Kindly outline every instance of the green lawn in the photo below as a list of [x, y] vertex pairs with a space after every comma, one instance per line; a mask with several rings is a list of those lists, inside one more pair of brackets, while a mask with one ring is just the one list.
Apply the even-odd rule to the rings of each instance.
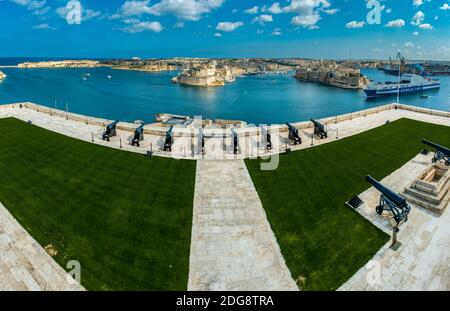
[[141, 155], [99, 146], [63, 136], [13, 119], [1, 119], [0, 124], [0, 201], [42, 246], [52, 245], [58, 252], [55, 259], [64, 269], [68, 260], [78, 260], [81, 264], [81, 282], [88, 290], [186, 290], [188, 277], [195, 170], [195, 162], [156, 158], [150, 159]]
[[358, 135], [329, 144], [281, 156], [279, 169], [272, 171], [260, 171], [260, 160], [247, 160], [246, 163], [261, 199], [288, 266], [294, 278], [301, 276], [306, 278], [305, 290], [335, 290], [347, 280], [361, 267], [388, 241], [389, 237], [350, 208], [344, 205], [347, 200], [369, 188], [369, 184], [363, 178], [368, 174], [381, 179], [393, 172], [420, 152], [424, 147], [421, 143], [422, 138], [426, 138], [444, 145], [450, 146], [450, 128], [404, 119]]

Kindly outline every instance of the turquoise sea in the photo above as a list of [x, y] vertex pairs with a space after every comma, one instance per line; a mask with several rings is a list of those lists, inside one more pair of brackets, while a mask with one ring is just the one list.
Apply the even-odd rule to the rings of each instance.
[[[300, 82], [288, 75], [261, 75], [238, 78], [235, 82], [220, 88], [200, 88], [180, 86], [172, 83], [171, 79], [177, 72], [152, 73], [116, 70], [108, 68], [80, 69], [34, 69], [0, 68], [8, 77], [0, 86], [0, 104], [24, 101], [29, 101], [48, 106], [65, 109], [66, 101], [71, 112], [127, 121], [141, 120], [152, 122], [156, 113], [169, 113], [193, 116], [200, 116], [211, 119], [225, 119], [242, 120], [256, 124], [273, 124], [327, 117], [374, 107], [397, 101], [395, 97], [366, 101], [363, 91], [347, 90], [310, 83]], [[429, 97], [425, 99], [418, 94], [401, 97], [400, 103], [450, 111], [450, 77], [439, 77], [442, 85], [440, 90], [428, 92]], [[364, 70], [365, 74], [376, 81], [395, 80], [395, 76], [389, 76], [377, 70]], [[0, 59], [0, 65], [14, 65], [20, 60]], [[91, 74], [85, 82], [82, 78], [83, 74]]]

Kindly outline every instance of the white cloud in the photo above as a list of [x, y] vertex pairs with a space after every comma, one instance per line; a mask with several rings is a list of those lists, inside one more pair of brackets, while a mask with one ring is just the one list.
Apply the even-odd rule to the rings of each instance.
[[413, 17], [411, 23], [411, 24], [416, 26], [421, 25], [425, 18], [425, 14], [422, 11], [418, 11]]
[[150, 14], [158, 16], [169, 14], [173, 15], [182, 20], [197, 21], [205, 14], [209, 13], [218, 8], [221, 7], [225, 0], [162, 0], [152, 5], [149, 0], [129, 0], [124, 3], [116, 14], [111, 18], [117, 18], [131, 16], [140, 16], [146, 14]]
[[439, 8], [442, 10], [450, 10], [450, 5], [446, 3], [444, 4]]
[[405, 45], [405, 47], [414, 47], [415, 45], [411, 42], [406, 42]]
[[390, 8], [388, 8], [384, 11], [388, 14], [391, 14], [392, 13], [392, 9]]
[[281, 36], [282, 34], [281, 29], [279, 28], [277, 28], [273, 30], [272, 35], [275, 36]]
[[346, 28], [350, 29], [359, 28], [363, 28], [365, 26], [365, 22], [363, 21], [359, 22], [355, 21], [352, 21], [346, 24]]
[[[84, 9], [86, 8], [82, 7], [82, 13], [81, 20], [83, 21], [87, 21], [95, 18], [100, 16], [101, 14], [101, 12], [96, 10]], [[60, 7], [56, 9], [56, 12], [61, 18], [66, 19], [68, 11], [68, 9], [64, 6], [65, 7]]]
[[282, 10], [280, 6], [279, 2], [277, 2], [273, 3], [267, 10], [271, 13], [274, 14], [278, 14], [282, 13]]
[[148, 32], [146, 31], [158, 33], [162, 31], [163, 29], [162, 25], [158, 22], [154, 21], [155, 22], [139, 21], [141, 22], [133, 23], [129, 26], [122, 29], [123, 32], [132, 33], [133, 33]]
[[257, 17], [255, 17], [252, 21], [252, 23], [260, 23], [258, 24], [264, 25], [266, 23], [273, 22], [273, 18], [272, 15], [268, 15], [264, 14]]
[[200, 19], [203, 15], [211, 12], [215, 9], [221, 7], [225, 0], [162, 0], [158, 3], [157, 3], [150, 7], [151, 14], [159, 16], [161, 15], [170, 14], [175, 15], [177, 18], [185, 20], [196, 21]]
[[222, 37], [222, 34], [220, 33], [216, 33], [215, 32], [214, 37], [219, 37], [217, 38]]
[[[291, 22], [293, 25], [305, 27], [310, 29], [314, 29], [318, 27], [314, 27], [321, 18], [320, 13], [326, 9], [331, 10], [330, 6], [332, 6], [328, 0], [289, 0], [289, 5], [282, 7], [278, 5], [274, 11], [278, 11], [279, 13], [293, 13], [297, 15], [292, 18]], [[282, 11], [279, 12], [278, 7]], [[275, 5], [274, 3], [271, 8]]]
[[385, 25], [385, 27], [394, 28], [400, 28], [405, 26], [405, 21], [401, 19], [396, 19], [398, 20], [394, 20], [389, 22]]
[[38, 30], [47, 30], [52, 29], [49, 24], [45, 23], [43, 24], [41, 24], [33, 26], [32, 28]]
[[313, 26], [320, 20], [320, 16], [317, 14], [311, 14], [313, 15], [297, 16], [293, 17], [291, 21], [292, 24], [298, 26], [309, 27]]
[[227, 32], [232, 32], [245, 24], [242, 22], [221, 22], [217, 24], [216, 29], [220, 31]]
[[150, 2], [149, 0], [143, 1], [131, 0], [133, 1], [127, 1], [121, 6], [120, 11], [121, 12], [123, 16], [139, 16], [145, 14], [150, 14], [151, 10], [149, 6], [148, 6]]
[[418, 33], [420, 32], [417, 31], [413, 32], [414, 37], [415, 36], [418, 36], [420, 34]]
[[424, 23], [426, 24], [422, 24], [418, 27], [421, 29], [428, 30], [432, 30], [433, 28], [433, 26], [428, 23]]
[[12, 2], [17, 4], [21, 6], [26, 6], [28, 10], [34, 10], [39, 9], [45, 6], [46, 4], [46, 0], [39, 1], [35, 0], [9, 0]]
[[244, 13], [249, 14], [257, 14], [259, 11], [259, 7], [257, 6], [255, 6], [251, 8], [245, 10]]
[[333, 9], [327, 9], [322, 11], [327, 14], [332, 15], [336, 14], [336, 13], [340, 10], [335, 8]]

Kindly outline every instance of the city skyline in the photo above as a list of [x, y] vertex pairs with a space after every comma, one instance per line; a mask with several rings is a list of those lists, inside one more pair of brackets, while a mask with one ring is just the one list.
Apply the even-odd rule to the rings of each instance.
[[[180, 57], [277, 57], [386, 59], [400, 51], [410, 59], [450, 60], [450, 1], [438, 0], [367, 1], [359, 0], [297, 0], [265, 1], [249, 0], [244, 2], [233, 0], [183, 0], [127, 1], [123, 0], [99, 1], [81, 0], [81, 20], [77, 22], [76, 17], [68, 8], [78, 1], [52, 0], [0, 0], [0, 24], [4, 30], [0, 35], [0, 40], [4, 43], [0, 57], [43, 57], [116, 58], [138, 57], [145, 58]], [[380, 21], [372, 20], [374, 10], [380, 17]], [[371, 7], [366, 7], [368, 1]]]

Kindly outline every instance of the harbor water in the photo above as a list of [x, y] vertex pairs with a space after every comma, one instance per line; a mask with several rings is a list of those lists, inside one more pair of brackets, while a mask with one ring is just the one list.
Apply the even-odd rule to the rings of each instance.
[[[7, 68], [0, 69], [8, 76], [0, 85], [0, 104], [27, 101], [61, 109], [65, 109], [67, 103], [69, 111], [82, 114], [126, 121], [142, 120], [153, 123], [155, 114], [160, 113], [168, 113], [192, 116], [201, 116], [205, 119], [218, 119], [241, 120], [256, 124], [275, 124], [327, 117], [375, 107], [396, 101], [396, 96], [367, 101], [362, 90], [346, 90], [318, 84], [297, 81], [290, 75], [267, 74], [243, 77], [223, 87], [202, 88], [181, 86], [172, 83], [171, 79], [178, 72], [162, 72], [156, 73], [118, 70], [104, 67], [87, 69], [29, 69]], [[441, 89], [427, 92], [428, 97], [424, 98], [419, 94], [401, 96], [400, 103], [435, 109], [450, 111], [450, 77], [438, 77], [441, 81]], [[362, 70], [369, 78], [378, 81], [396, 80], [396, 76], [389, 76], [378, 70]], [[3, 63], [0, 58], [0, 65], [12, 65]]]

